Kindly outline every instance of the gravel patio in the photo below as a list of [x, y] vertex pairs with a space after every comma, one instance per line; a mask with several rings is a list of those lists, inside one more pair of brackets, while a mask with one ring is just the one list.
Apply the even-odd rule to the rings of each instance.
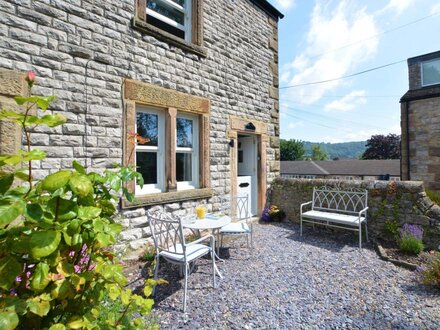
[[218, 280], [216, 290], [212, 288], [210, 261], [206, 259], [199, 260], [197, 270], [188, 277], [188, 313], [181, 312], [183, 294], [182, 279], [178, 277], [178, 270], [164, 263], [160, 273], [170, 284], [158, 287], [154, 312], [158, 315], [162, 329], [307, 329], [311, 328], [338, 329], [436, 329], [440, 328], [440, 291], [427, 289], [416, 282], [414, 273], [379, 259], [371, 245], [358, 252], [356, 234], [341, 232], [335, 234], [324, 229], [306, 228], [303, 238], [299, 238], [299, 225], [284, 224], [254, 224], [254, 239], [255, 247], [252, 253], [245, 246], [244, 240], [236, 239], [228, 243], [229, 248], [221, 251], [226, 263], [217, 263], [224, 277]]

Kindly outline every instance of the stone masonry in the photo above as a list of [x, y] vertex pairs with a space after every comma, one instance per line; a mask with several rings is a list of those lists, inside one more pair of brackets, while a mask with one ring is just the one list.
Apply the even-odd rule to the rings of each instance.
[[[205, 198], [154, 205], [178, 216], [192, 211], [197, 204], [206, 203], [209, 210], [219, 207], [219, 196], [229, 193], [231, 182], [230, 161], [227, 132], [229, 116], [235, 116], [267, 123], [267, 134], [270, 140], [265, 149], [267, 185], [279, 174], [278, 54], [277, 20], [262, 9], [259, 1], [242, 0], [230, 1], [203, 0], [203, 45], [206, 55], [194, 53], [162, 41], [133, 27], [132, 20], [135, 14], [135, 0], [2, 0], [0, 4], [0, 68], [17, 72], [36, 71], [37, 79], [33, 92], [39, 95], [56, 95], [58, 99], [49, 110], [67, 116], [68, 122], [64, 125], [50, 130], [39, 126], [32, 134], [32, 146], [48, 152], [48, 158], [35, 164], [33, 172], [36, 179], [62, 168], [70, 168], [73, 160], [79, 161], [90, 170], [100, 171], [114, 163], [121, 163], [123, 159], [124, 128], [124, 81], [129, 79], [209, 99], [211, 108], [209, 126], [211, 194]], [[125, 227], [121, 243], [135, 249], [142, 247], [150, 236], [145, 208], [138, 207], [120, 211], [119, 220]]]
[[302, 179], [287, 179], [279, 178], [273, 181], [270, 191], [271, 195], [269, 203], [276, 205], [287, 214], [287, 218], [291, 221], [299, 223], [300, 219], [300, 205], [312, 200], [313, 188], [325, 186], [340, 189], [360, 188], [368, 190], [368, 230], [371, 237], [378, 237], [385, 239], [391, 239], [385, 228], [387, 223], [392, 223], [401, 226], [406, 223], [421, 225], [424, 230], [424, 242], [428, 248], [437, 249], [440, 244], [440, 207], [431, 201], [426, 195], [422, 182], [414, 181], [360, 181], [348, 180], [344, 181], [317, 179], [312, 180]]
[[409, 83], [409, 90], [401, 99], [401, 118], [402, 140], [401, 150], [402, 150], [401, 162], [402, 180], [418, 180], [423, 181], [426, 187], [440, 194], [440, 84], [423, 87], [421, 80], [421, 62], [440, 58], [440, 51], [437, 52], [428, 54], [408, 59]]

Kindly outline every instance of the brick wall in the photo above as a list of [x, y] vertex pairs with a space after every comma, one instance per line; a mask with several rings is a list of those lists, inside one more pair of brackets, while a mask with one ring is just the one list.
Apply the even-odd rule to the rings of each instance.
[[[0, 67], [17, 71], [33, 70], [38, 74], [34, 94], [59, 96], [50, 110], [68, 116], [68, 123], [55, 129], [37, 128], [32, 136], [32, 145], [48, 152], [48, 158], [35, 164], [33, 172], [37, 178], [62, 168], [70, 168], [73, 159], [83, 163], [91, 170], [101, 170], [114, 162], [120, 163], [123, 155], [123, 119], [122, 94], [124, 77], [207, 98], [211, 101], [210, 125], [211, 185], [218, 196], [229, 192], [231, 181], [227, 131], [229, 115], [248, 118], [268, 124], [268, 135], [273, 137], [267, 147], [267, 175], [268, 183], [279, 174], [278, 115], [277, 23], [248, 0], [236, 0], [232, 6], [228, 1], [204, 0], [204, 47], [207, 51], [207, 58], [197, 55], [168, 44], [132, 28], [131, 22], [134, 12], [134, 0], [67, 0], [5, 0], [0, 2]], [[140, 247], [149, 236], [144, 208], [123, 212], [121, 220], [127, 229], [122, 237], [135, 248]], [[159, 206], [170, 212], [182, 213], [198, 204], [198, 199], [181, 203], [164, 204]], [[208, 199], [217, 207], [218, 198]]]

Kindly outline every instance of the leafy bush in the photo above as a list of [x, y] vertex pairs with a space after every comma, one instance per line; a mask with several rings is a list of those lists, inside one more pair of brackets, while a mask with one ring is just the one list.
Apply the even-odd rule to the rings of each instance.
[[425, 191], [428, 197], [435, 203], [440, 206], [440, 194], [437, 193], [429, 189], [425, 189]]
[[399, 225], [396, 220], [386, 220], [384, 224], [384, 233], [390, 238], [391, 238], [395, 239], [399, 237]]
[[440, 287], [440, 252], [430, 251], [428, 257], [428, 262], [425, 268], [418, 269], [422, 283], [426, 285], [432, 286], [436, 286]]
[[416, 255], [423, 251], [424, 247], [422, 241], [417, 239], [417, 238], [410, 236], [404, 236], [406, 237], [402, 237], [399, 243], [399, 246], [400, 250], [406, 253]]
[[[124, 288], [128, 281], [122, 273], [123, 266], [109, 248], [115, 241], [123, 227], [112, 219], [116, 211], [115, 205], [121, 190], [127, 199], [132, 200], [133, 196], [126, 189], [124, 183], [135, 178], [142, 183], [142, 177], [133, 168], [120, 166], [113, 170], [107, 170], [103, 173], [87, 172], [79, 162], [73, 162], [73, 170], [61, 170], [51, 174], [40, 181], [34, 181], [32, 175], [32, 161], [45, 159], [45, 152], [38, 150], [31, 150], [30, 143], [31, 128], [40, 125], [54, 127], [62, 124], [67, 120], [59, 114], [32, 115], [33, 108], [38, 108], [44, 113], [55, 97], [26, 96], [15, 97], [17, 104], [26, 106], [24, 113], [7, 110], [0, 111], [0, 119], [16, 122], [24, 131], [28, 148], [14, 155], [0, 155], [0, 328], [6, 330], [18, 328], [23, 329], [106, 329], [143, 328], [155, 326], [146, 323], [145, 318], [134, 318], [134, 311], [148, 315], [154, 302]], [[148, 279], [143, 293], [148, 297], [155, 282]], [[35, 76], [28, 73], [27, 80], [31, 91]], [[28, 163], [26, 168], [12, 168], [23, 162]], [[106, 312], [105, 325], [99, 316]], [[107, 307], [113, 304], [120, 307], [113, 309]], [[14, 184], [14, 180], [21, 180], [21, 184]]]
[[423, 251], [424, 247], [422, 240], [423, 236], [423, 230], [421, 226], [415, 225], [406, 224], [399, 230], [401, 238], [399, 244], [400, 250], [406, 253], [410, 254], [414, 254], [416, 255]]
[[271, 205], [269, 208], [265, 208], [263, 211], [262, 216], [262, 220], [267, 222], [276, 221], [283, 221], [286, 216], [285, 212], [281, 210], [275, 205]]

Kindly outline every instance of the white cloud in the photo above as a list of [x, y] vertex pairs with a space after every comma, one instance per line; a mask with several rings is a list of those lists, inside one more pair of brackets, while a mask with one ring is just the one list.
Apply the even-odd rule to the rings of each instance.
[[430, 11], [430, 14], [435, 14], [440, 13], [440, 2], [439, 2], [433, 6]]
[[390, 13], [390, 12], [394, 15], [399, 16], [412, 5], [415, 3], [415, 0], [389, 0], [388, 4], [381, 10], [380, 9], [379, 14], [382, 13]]
[[295, 3], [295, 0], [275, 0], [275, 7], [281, 10], [287, 11], [288, 10], [294, 7]]
[[300, 121], [296, 122], [291, 122], [288, 124], [288, 128], [291, 129], [297, 128], [299, 127], [303, 127], [305, 126], [303, 121]]
[[[355, 8], [346, 0], [340, 2], [335, 6], [327, 1], [318, 0], [313, 10], [311, 18], [304, 51], [294, 58], [285, 70], [290, 70], [292, 77], [286, 85], [295, 85], [331, 79], [347, 75], [361, 63], [369, 59], [376, 53], [378, 45], [378, 38], [372, 38], [361, 43], [357, 41], [378, 33], [373, 15], [366, 12], [365, 8]], [[307, 105], [318, 100], [327, 92], [342, 84], [344, 80], [338, 80], [332, 82], [283, 90], [283, 95], [297, 95], [294, 97]], [[349, 44], [353, 44], [349, 47], [341, 47]], [[314, 96], [304, 97], [311, 94]]]
[[356, 90], [358, 91], [353, 91], [345, 96], [338, 100], [335, 100], [325, 106], [324, 110], [327, 112], [346, 112], [352, 110], [361, 105], [366, 104], [365, 91], [361, 90]]

